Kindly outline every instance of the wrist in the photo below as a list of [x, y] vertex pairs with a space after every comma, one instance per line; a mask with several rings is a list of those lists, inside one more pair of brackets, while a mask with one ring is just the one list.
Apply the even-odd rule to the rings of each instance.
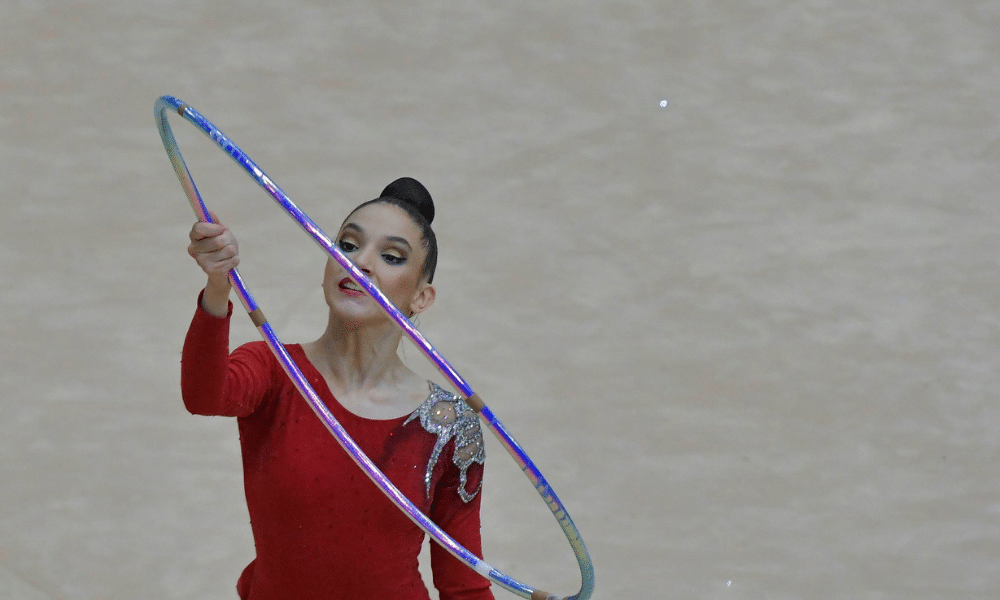
[[227, 316], [229, 312], [229, 297], [232, 286], [228, 279], [223, 282], [209, 278], [202, 295], [201, 305], [204, 310], [213, 316], [221, 318]]

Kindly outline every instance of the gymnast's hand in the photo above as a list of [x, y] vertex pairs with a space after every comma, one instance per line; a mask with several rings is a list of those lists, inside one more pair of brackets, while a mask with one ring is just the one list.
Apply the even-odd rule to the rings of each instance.
[[229, 270], [236, 267], [239, 263], [238, 245], [235, 237], [229, 229], [219, 222], [213, 214], [216, 223], [196, 222], [189, 233], [190, 243], [187, 250], [208, 277], [202, 301], [202, 307], [215, 316], [225, 316], [228, 311], [228, 301], [231, 285], [228, 276]]

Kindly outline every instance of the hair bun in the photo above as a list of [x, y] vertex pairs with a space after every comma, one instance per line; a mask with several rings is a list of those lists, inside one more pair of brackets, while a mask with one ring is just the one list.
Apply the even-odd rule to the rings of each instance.
[[380, 197], [392, 197], [411, 205], [430, 223], [434, 220], [435, 210], [431, 196], [425, 187], [418, 181], [409, 177], [404, 177], [391, 182], [382, 192]]

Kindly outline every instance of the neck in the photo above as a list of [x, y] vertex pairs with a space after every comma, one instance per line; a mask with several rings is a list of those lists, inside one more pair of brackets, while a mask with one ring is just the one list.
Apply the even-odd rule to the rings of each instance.
[[387, 384], [391, 385], [408, 371], [399, 358], [397, 351], [403, 333], [392, 322], [384, 322], [373, 325], [358, 325], [346, 323], [331, 316], [327, 328], [323, 335], [307, 347], [313, 365], [331, 379], [343, 390], [371, 390]]

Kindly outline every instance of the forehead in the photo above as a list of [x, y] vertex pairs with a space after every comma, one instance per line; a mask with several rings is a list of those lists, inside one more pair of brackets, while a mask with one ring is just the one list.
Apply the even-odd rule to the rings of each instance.
[[348, 216], [341, 228], [359, 229], [367, 235], [378, 237], [392, 236], [405, 238], [409, 240], [420, 240], [422, 235], [420, 227], [404, 210], [392, 204], [383, 201], [363, 206], [357, 209]]

